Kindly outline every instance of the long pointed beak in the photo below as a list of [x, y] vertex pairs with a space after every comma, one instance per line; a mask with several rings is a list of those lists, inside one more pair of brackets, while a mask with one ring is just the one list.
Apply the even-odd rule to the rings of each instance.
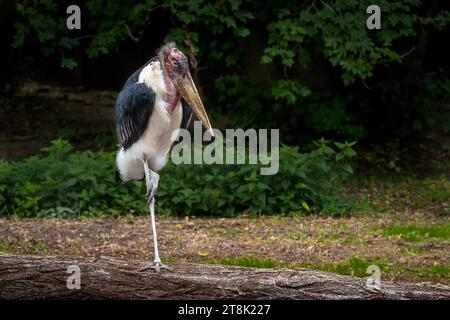
[[190, 74], [191, 73], [187, 73], [187, 75], [181, 78], [176, 82], [176, 86], [181, 95], [191, 107], [194, 113], [197, 117], [202, 123], [205, 128], [209, 131], [213, 138], [214, 134], [207, 114], [202, 102], [200, 98], [196, 87]]

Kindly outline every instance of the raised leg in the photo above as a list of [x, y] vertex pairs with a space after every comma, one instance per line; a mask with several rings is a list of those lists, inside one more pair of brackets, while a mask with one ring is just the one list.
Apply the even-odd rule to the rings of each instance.
[[143, 164], [144, 162], [144, 166], [146, 185], [147, 191], [146, 196], [147, 202], [150, 206], [151, 201], [153, 200], [158, 186], [159, 180], [159, 175], [148, 167], [148, 163], [144, 159]]
[[158, 186], [159, 179], [159, 175], [148, 167], [148, 163], [144, 159], [144, 167], [146, 182], [147, 192], [146, 196], [149, 207], [151, 218], [152, 232], [153, 236], [154, 252], [154, 263], [146, 263], [139, 271], [143, 271], [151, 268], [157, 270], [155, 271], [160, 272], [160, 269], [166, 269], [170, 271], [172, 270], [162, 263], [159, 256], [157, 240], [156, 223], [154, 208], [155, 198], [155, 193]]

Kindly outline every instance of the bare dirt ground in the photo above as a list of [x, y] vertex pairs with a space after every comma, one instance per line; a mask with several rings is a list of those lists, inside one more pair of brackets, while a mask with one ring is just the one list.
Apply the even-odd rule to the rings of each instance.
[[[405, 222], [436, 223], [436, 219], [431, 220], [424, 215], [406, 215], [374, 217], [359, 216], [338, 219], [313, 217], [251, 217], [215, 219], [196, 218], [192, 219], [162, 219], [158, 221], [160, 253], [164, 260], [170, 263], [182, 262], [221, 263], [224, 258], [231, 259], [249, 258], [260, 262], [264, 268], [269, 260], [279, 267], [295, 267], [306, 266], [322, 270], [327, 264], [344, 265], [348, 259], [356, 256], [365, 261], [377, 261], [387, 267], [389, 271], [385, 276], [390, 279], [450, 283], [447, 271], [429, 274], [419, 271], [439, 266], [449, 265], [450, 242], [430, 239], [424, 242], [411, 242], [399, 236], [383, 235], [383, 228], [393, 223]], [[109, 256], [125, 258], [152, 259], [152, 247], [149, 218], [145, 217], [130, 217], [73, 220], [63, 219], [0, 219], [0, 251], [28, 254], [68, 255], [75, 256]]]

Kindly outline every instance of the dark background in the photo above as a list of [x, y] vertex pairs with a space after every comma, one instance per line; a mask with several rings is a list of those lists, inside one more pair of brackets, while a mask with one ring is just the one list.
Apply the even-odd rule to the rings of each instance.
[[[174, 39], [196, 65], [192, 65], [194, 76], [215, 125], [220, 128], [231, 127], [280, 128], [283, 143], [302, 145], [320, 137], [344, 140], [357, 140], [361, 146], [373, 144], [384, 145], [388, 142], [396, 148], [433, 136], [441, 142], [448, 132], [450, 49], [448, 20], [450, 4], [445, 1], [380, 1], [382, 29], [369, 31], [365, 28], [367, 3], [358, 1], [329, 2], [319, 1], [286, 1], [281, 4], [275, 1], [222, 1], [214, 2], [94, 1], [78, 2], [82, 13], [82, 29], [69, 31], [65, 28], [66, 8], [73, 1], [7, 1], [2, 6], [0, 21], [2, 36], [0, 55], [3, 65], [0, 81], [5, 96], [13, 94], [29, 79], [45, 84], [76, 87], [85, 92], [92, 90], [119, 91], [126, 78], [153, 55], [156, 49], [165, 42]], [[333, 57], [326, 45], [331, 36], [337, 43], [335, 52], [343, 58]], [[390, 51], [383, 59], [376, 59], [372, 54], [378, 49]], [[22, 41], [17, 43], [20, 25], [26, 30]], [[66, 38], [79, 40], [67, 46], [61, 45]], [[62, 64], [63, 57], [70, 59], [74, 64], [69, 67]], [[132, 40], [124, 25], [128, 26], [139, 42]], [[350, 71], [345, 69], [344, 63], [356, 63]], [[291, 53], [295, 54], [291, 63], [284, 60]], [[5, 117], [21, 116], [8, 112]], [[388, 45], [384, 40], [389, 36], [392, 40]], [[50, 39], [39, 39], [49, 33]], [[42, 51], [50, 48], [47, 57]], [[271, 55], [271, 49], [279, 51]]]

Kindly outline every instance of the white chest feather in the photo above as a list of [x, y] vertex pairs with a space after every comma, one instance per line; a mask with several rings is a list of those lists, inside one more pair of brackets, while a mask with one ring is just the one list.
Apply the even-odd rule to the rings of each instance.
[[152, 170], [157, 171], [165, 165], [167, 154], [174, 141], [174, 132], [180, 128], [182, 117], [182, 111], [181, 102], [178, 103], [172, 112], [169, 112], [168, 104], [171, 94], [171, 88], [167, 88], [159, 62], [154, 62], [143, 69], [139, 76], [139, 82], [145, 83], [148, 86], [155, 92], [155, 101], [151, 115], [148, 121], [147, 127], [139, 139], [129, 148], [120, 155], [120, 151], [118, 156], [124, 160], [119, 162], [128, 162], [128, 166], [133, 163], [140, 168], [134, 168], [133, 171], [137, 171], [133, 176], [137, 175], [140, 176], [142, 171], [142, 160], [147, 159], [149, 165]]
[[168, 88], [159, 62], [154, 62], [143, 69], [139, 76], [139, 82], [143, 82], [155, 91], [155, 101], [152, 114], [149, 119], [149, 124], [138, 142], [141, 142], [143, 150], [147, 157], [152, 157], [167, 153], [173, 143], [172, 136], [173, 132], [180, 127], [182, 116], [182, 110], [180, 102], [171, 113], [167, 105], [171, 95], [172, 88]]

